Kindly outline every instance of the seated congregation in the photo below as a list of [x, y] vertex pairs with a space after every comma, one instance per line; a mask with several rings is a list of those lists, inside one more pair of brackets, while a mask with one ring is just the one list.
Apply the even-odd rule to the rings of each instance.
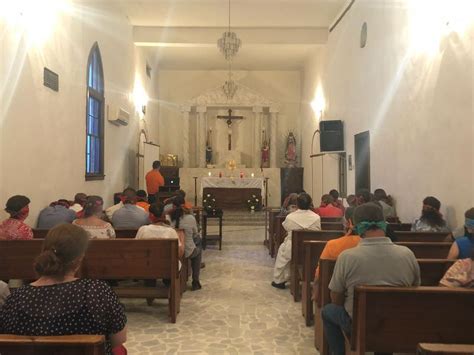
[[[441, 203], [436, 197], [428, 196], [422, 202], [421, 215], [410, 224], [399, 223], [393, 200], [383, 189], [377, 189], [373, 194], [364, 189], [347, 198], [348, 206], [344, 207], [334, 192], [322, 196], [320, 207], [314, 208], [308, 193], [292, 194], [285, 200], [280, 213], [284, 218], [281, 229], [287, 233], [278, 249], [275, 262], [272, 287], [285, 290], [287, 282], [291, 282], [291, 292], [297, 302], [301, 291], [303, 293], [302, 308], [307, 325], [315, 323], [315, 344], [321, 354], [345, 354], [348, 347], [378, 352], [416, 351], [416, 341], [412, 348], [409, 340], [397, 339], [401, 346], [392, 348], [381, 340], [371, 349], [365, 348], [366, 330], [359, 328], [365, 324], [353, 318], [365, 316], [353, 313], [353, 308], [357, 305], [360, 286], [377, 286], [381, 292], [391, 292], [387, 285], [397, 292], [432, 292], [424, 290], [424, 286], [438, 286], [431, 291], [440, 293], [444, 287], [453, 289], [474, 287], [474, 207], [465, 212], [464, 235], [455, 239], [440, 211]], [[340, 231], [339, 238], [326, 234], [324, 224], [343, 220], [345, 225], [345, 231]], [[322, 280], [320, 266], [325, 260], [334, 260], [329, 273], [326, 264]], [[439, 335], [440, 331], [433, 328], [432, 338], [448, 338]], [[428, 335], [420, 335], [419, 342], [425, 341]], [[306, 289], [312, 282], [312, 292]]]
[[[39, 336], [93, 334], [105, 336], [106, 354], [125, 354], [126, 350], [122, 345], [126, 340], [126, 317], [123, 306], [119, 301], [119, 297], [146, 298], [150, 305], [155, 296], [156, 279], [143, 277], [145, 287], [121, 291], [120, 280], [128, 278], [126, 269], [117, 273], [118, 278], [111, 279], [109, 273], [113, 272], [123, 250], [132, 247], [133, 240], [153, 241], [174, 240], [174, 244], [140, 244], [136, 249], [137, 259], [146, 254], [151, 259], [144, 260], [130, 272], [154, 276], [159, 270], [140, 270], [142, 263], [161, 268], [161, 264], [173, 259], [182, 271], [173, 276], [173, 262], [167, 266], [162, 279], [164, 286], [164, 297], [169, 299], [171, 321], [176, 322], [180, 295], [185, 289], [189, 262], [192, 272], [192, 291], [201, 289], [200, 270], [203, 266], [200, 231], [190, 204], [185, 202], [185, 193], [181, 190], [165, 201], [148, 204], [145, 192], [126, 188], [115, 205], [104, 211], [104, 200], [99, 196], [87, 196], [79, 192], [72, 203], [64, 199], [53, 202], [40, 212], [36, 230], [24, 223], [29, 211], [30, 198], [16, 194], [7, 200], [5, 211], [11, 216], [0, 224], [0, 240], [8, 243], [23, 242], [40, 242], [29, 249], [39, 248], [30, 258], [34, 264], [34, 272], [28, 271], [29, 281], [23, 279], [23, 286], [10, 291], [5, 278], [9, 271], [5, 269], [0, 282], [0, 334], [9, 334]], [[111, 258], [96, 258], [95, 253], [103, 255], [103, 249], [110, 247]], [[106, 240], [123, 241], [122, 245], [114, 243], [108, 246], [96, 244]], [[172, 249], [152, 250], [156, 245], [171, 246]], [[94, 262], [107, 263], [112, 261], [113, 265], [92, 266]], [[151, 260], [160, 255], [166, 256], [160, 260]], [[36, 281], [30, 282], [36, 273], [39, 277]], [[107, 277], [97, 277], [103, 271]], [[134, 264], [134, 257], [130, 256], [130, 262]]]

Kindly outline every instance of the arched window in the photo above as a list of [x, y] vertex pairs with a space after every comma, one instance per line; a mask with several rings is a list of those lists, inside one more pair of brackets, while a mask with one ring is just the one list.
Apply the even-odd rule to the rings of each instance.
[[99, 180], [104, 179], [104, 80], [102, 64], [100, 52], [97, 41], [91, 49], [88, 60], [87, 69], [87, 96], [86, 119], [86, 180]]

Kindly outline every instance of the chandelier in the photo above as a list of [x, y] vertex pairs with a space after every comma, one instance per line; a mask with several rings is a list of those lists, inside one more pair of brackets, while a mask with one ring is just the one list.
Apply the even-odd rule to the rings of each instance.
[[231, 64], [229, 61], [229, 66], [228, 81], [227, 79], [222, 87], [222, 89], [228, 100], [232, 100], [238, 88], [237, 84], [232, 80], [232, 75]]
[[241, 40], [237, 36], [235, 32], [231, 32], [231, 26], [230, 22], [231, 16], [231, 11], [230, 0], [229, 1], [229, 5], [228, 30], [222, 34], [222, 38], [218, 39], [217, 44], [221, 52], [224, 56], [226, 60], [230, 60], [236, 55], [240, 48], [241, 44]]

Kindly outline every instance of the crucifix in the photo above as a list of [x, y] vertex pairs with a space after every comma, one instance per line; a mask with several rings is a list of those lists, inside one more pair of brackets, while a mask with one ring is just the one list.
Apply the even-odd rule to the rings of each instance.
[[233, 116], [232, 113], [232, 109], [229, 108], [228, 111], [228, 115], [224, 116], [222, 115], [218, 115], [217, 118], [220, 119], [224, 119], [228, 120], [226, 122], [228, 126], [228, 149], [229, 151], [232, 150], [232, 130], [231, 128], [233, 120], [243, 119], [243, 116]]

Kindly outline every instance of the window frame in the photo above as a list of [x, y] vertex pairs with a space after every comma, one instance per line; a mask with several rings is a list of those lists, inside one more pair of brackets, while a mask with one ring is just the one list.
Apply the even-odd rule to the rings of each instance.
[[[86, 135], [85, 146], [85, 181], [104, 180], [105, 176], [104, 171], [104, 151], [105, 139], [104, 130], [105, 102], [104, 75], [102, 61], [99, 47], [96, 41], [90, 50], [87, 64], [86, 77], [86, 84], [87, 88], [86, 93], [86, 126], [85, 131]], [[99, 151], [99, 172], [89, 173], [87, 169], [88, 163], [88, 156], [87, 141], [89, 136], [94, 136], [94, 135], [89, 134], [89, 118], [90, 114], [89, 107], [89, 102], [91, 98], [99, 102], [99, 126], [98, 124], [99, 135], [94, 137], [99, 137], [100, 148]], [[98, 65], [97, 72], [91, 74], [96, 74], [100, 76], [101, 85], [98, 90], [89, 86], [90, 76], [90, 69], [94, 55], [96, 56]]]

